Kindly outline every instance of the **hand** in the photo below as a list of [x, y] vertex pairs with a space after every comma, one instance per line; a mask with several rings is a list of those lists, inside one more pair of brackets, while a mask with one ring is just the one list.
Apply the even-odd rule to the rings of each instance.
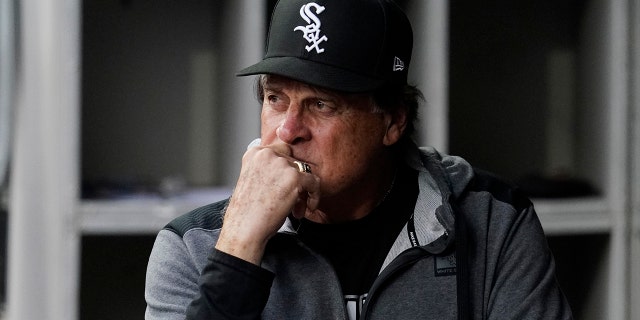
[[267, 242], [277, 231], [282, 225], [287, 216], [291, 213], [297, 218], [302, 218], [306, 212], [311, 212], [316, 209], [319, 201], [319, 178], [311, 173], [299, 172], [298, 167], [292, 162], [297, 160], [291, 157], [291, 148], [285, 144], [273, 144], [275, 145], [253, 147], [249, 148], [243, 157], [240, 175], [224, 217], [224, 222], [216, 248], [226, 253], [259, 265]]

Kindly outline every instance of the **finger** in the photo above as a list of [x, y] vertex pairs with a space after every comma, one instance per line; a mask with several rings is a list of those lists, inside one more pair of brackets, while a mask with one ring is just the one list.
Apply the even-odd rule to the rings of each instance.
[[307, 163], [296, 158], [292, 157], [292, 150], [290, 146], [286, 144], [282, 143], [275, 143], [277, 144], [272, 144], [264, 146], [259, 146], [255, 145], [252, 147], [258, 150], [268, 149], [273, 152], [278, 156], [286, 159], [290, 161], [291, 165], [292, 166], [298, 169], [298, 171], [303, 172], [311, 173], [311, 166]]
[[293, 216], [298, 219], [304, 217], [307, 211], [311, 212], [317, 209], [320, 197], [320, 178], [310, 173], [300, 172], [301, 180], [300, 179], [301, 186], [300, 191], [292, 209]]
[[297, 167], [298, 171], [301, 173], [311, 173], [311, 169], [309, 164], [298, 160], [293, 161], [293, 162]]
[[303, 218], [304, 217], [308, 207], [307, 204], [308, 193], [304, 192], [299, 195], [299, 196], [294, 205], [291, 211], [293, 215], [294, 218], [299, 219]]
[[277, 154], [285, 157], [291, 160], [296, 160], [291, 157], [292, 155], [292, 151], [290, 146], [286, 144], [282, 143], [275, 143], [277, 144], [272, 144], [260, 147], [263, 148], [267, 148], [271, 150]]
[[317, 176], [310, 173], [302, 173], [302, 190], [306, 191], [305, 204], [307, 208], [312, 211], [318, 208], [321, 194], [320, 193], [320, 178]]

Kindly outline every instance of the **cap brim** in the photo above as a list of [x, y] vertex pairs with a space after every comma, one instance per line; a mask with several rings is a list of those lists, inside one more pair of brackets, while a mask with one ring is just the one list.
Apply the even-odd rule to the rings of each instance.
[[328, 65], [295, 57], [271, 57], [263, 59], [261, 62], [241, 70], [235, 75], [240, 76], [263, 74], [272, 74], [287, 77], [301, 82], [338, 91], [357, 93], [371, 91], [383, 85], [383, 80], [362, 76], [346, 70]]

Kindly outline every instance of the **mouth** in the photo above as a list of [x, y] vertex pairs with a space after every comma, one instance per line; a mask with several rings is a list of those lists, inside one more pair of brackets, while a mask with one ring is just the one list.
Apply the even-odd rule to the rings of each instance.
[[304, 157], [300, 157], [300, 156], [295, 154], [295, 153], [296, 152], [292, 153], [291, 157], [294, 161], [298, 161], [301, 162], [310, 166], [315, 166], [315, 164]]

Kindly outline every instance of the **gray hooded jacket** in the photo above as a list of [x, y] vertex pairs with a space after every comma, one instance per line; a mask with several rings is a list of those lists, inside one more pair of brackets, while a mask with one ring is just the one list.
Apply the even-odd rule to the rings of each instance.
[[[359, 319], [572, 319], [571, 311], [556, 281], [554, 261], [539, 221], [530, 201], [515, 189], [490, 175], [475, 170], [462, 158], [442, 155], [432, 148], [412, 148], [406, 157], [407, 164], [418, 171], [419, 192], [412, 221], [408, 221], [389, 252], [378, 277], [369, 292]], [[158, 234], [148, 265], [145, 294], [147, 306], [145, 319], [349, 319], [338, 279], [329, 263], [298, 240], [288, 221], [267, 246], [261, 267], [244, 264], [236, 258], [214, 250], [227, 200], [195, 210], [173, 221]]]

